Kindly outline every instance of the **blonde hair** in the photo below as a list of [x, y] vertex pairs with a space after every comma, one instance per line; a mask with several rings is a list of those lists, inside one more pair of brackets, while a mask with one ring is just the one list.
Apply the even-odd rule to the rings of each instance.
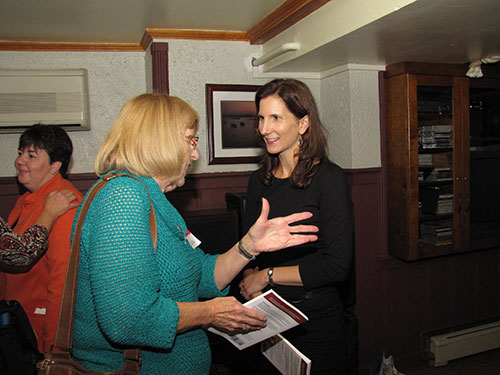
[[112, 170], [120, 172], [125, 169], [140, 176], [166, 178], [169, 182], [175, 181], [185, 173], [186, 149], [190, 147], [184, 139], [186, 129], [193, 129], [197, 132], [199, 119], [195, 110], [180, 98], [158, 93], [151, 93], [137, 96], [127, 101], [121, 110], [118, 117], [97, 154], [95, 162], [95, 170], [98, 175], [102, 175]]

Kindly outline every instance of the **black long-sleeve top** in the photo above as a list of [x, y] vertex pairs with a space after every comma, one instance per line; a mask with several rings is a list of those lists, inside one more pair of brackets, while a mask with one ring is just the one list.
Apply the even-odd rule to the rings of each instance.
[[245, 213], [244, 227], [245, 233], [258, 217], [261, 211], [261, 197], [266, 198], [270, 204], [270, 213], [269, 218], [284, 216], [297, 212], [308, 211], [312, 213], [314, 217], [302, 222], [319, 226], [318, 241], [270, 253], [261, 254], [256, 261], [260, 269], [268, 267], [291, 266], [298, 265], [304, 287], [278, 286], [273, 288], [287, 299], [301, 299], [306, 291], [333, 285], [344, 280], [349, 272], [353, 251], [353, 226], [352, 205], [348, 192], [347, 183], [344, 172], [340, 167], [325, 158], [320, 164], [317, 172], [314, 176], [310, 185], [303, 189], [294, 187], [290, 178], [283, 179], [273, 178], [269, 186], [264, 185], [259, 177], [262, 173], [262, 169], [254, 172], [249, 180]]

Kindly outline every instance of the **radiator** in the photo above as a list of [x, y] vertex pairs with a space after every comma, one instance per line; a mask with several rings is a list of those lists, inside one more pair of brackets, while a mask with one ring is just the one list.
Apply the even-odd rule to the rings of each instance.
[[430, 337], [430, 350], [434, 358], [434, 366], [439, 366], [446, 365], [451, 360], [486, 351], [500, 347], [500, 321], [490, 323], [440, 335]]

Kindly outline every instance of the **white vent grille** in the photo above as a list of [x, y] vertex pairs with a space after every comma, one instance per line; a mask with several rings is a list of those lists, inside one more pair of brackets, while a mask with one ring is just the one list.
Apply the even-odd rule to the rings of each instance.
[[60, 125], [68, 130], [86, 130], [90, 128], [89, 122], [87, 80], [87, 73], [85, 69], [77, 70], [35, 70], [0, 70], [0, 132], [22, 132], [26, 128], [37, 123]]

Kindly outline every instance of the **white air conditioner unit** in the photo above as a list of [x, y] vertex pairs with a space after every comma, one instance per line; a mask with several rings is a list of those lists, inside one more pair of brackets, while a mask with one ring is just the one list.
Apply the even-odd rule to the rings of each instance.
[[58, 125], [69, 131], [74, 130], [90, 130], [89, 115], [87, 73], [86, 69], [64, 70], [8, 70], [0, 69], [0, 133], [15, 133], [22, 132], [28, 127], [36, 123]]

